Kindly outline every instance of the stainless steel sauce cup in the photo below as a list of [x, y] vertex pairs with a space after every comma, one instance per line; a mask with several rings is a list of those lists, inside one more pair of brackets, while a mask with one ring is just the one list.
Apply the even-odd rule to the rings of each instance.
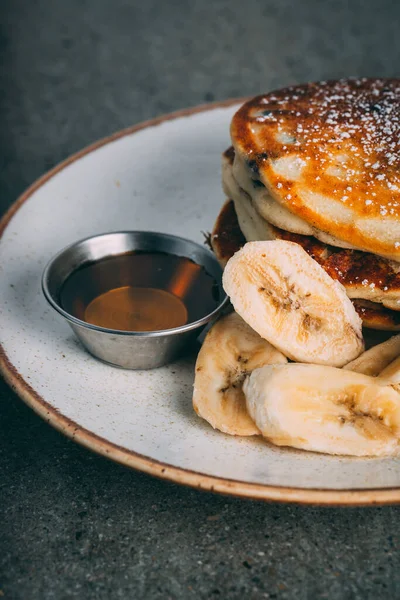
[[[194, 242], [172, 235], [142, 231], [126, 231], [99, 235], [76, 242], [58, 253], [47, 265], [42, 276], [42, 289], [47, 300], [54, 309], [65, 318], [85, 348], [94, 356], [112, 365], [129, 369], [149, 369], [159, 367], [176, 359], [190, 342], [198, 336], [206, 325], [215, 320], [228, 301], [222, 287], [222, 270], [216, 258], [209, 250]], [[172, 329], [146, 332], [124, 331], [104, 328], [86, 322], [65, 311], [60, 302], [60, 293], [63, 285], [67, 279], [76, 269], [106, 258], [135, 251], [148, 252], [162, 252], [188, 258], [204, 268], [215, 280], [218, 286], [221, 300], [215, 310], [198, 320]]]

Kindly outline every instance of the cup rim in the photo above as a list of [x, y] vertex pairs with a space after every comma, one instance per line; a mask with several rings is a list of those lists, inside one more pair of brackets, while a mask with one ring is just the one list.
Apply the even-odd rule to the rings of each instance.
[[169, 329], [150, 331], [136, 331], [112, 329], [99, 326], [89, 323], [78, 318], [66, 311], [54, 298], [49, 288], [50, 272], [54, 264], [62, 255], [78, 245], [91, 240], [109, 235], [128, 234], [134, 234], [149, 235], [176, 240], [196, 246], [203, 252], [208, 253], [211, 259], [220, 266], [216, 257], [209, 249], [202, 246], [198, 243], [183, 237], [171, 234], [146, 230], [118, 230], [116, 231], [110, 231], [86, 237], [78, 240], [70, 244], [59, 251], [49, 260], [44, 269], [42, 274], [41, 283], [42, 291], [48, 303], [62, 316], [69, 322], [87, 329], [100, 333], [141, 338], [152, 338], [183, 334], [201, 327], [214, 319], [223, 309], [229, 303], [229, 298], [223, 289], [224, 296], [215, 309], [200, 319], [180, 326]]

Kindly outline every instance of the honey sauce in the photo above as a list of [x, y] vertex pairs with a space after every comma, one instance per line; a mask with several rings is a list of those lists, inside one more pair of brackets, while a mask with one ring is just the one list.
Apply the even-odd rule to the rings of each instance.
[[198, 320], [216, 308], [220, 300], [219, 288], [213, 277], [208, 274], [203, 267], [186, 258], [159, 252], [133, 252], [104, 259], [79, 268], [68, 277], [61, 290], [60, 297], [61, 306], [72, 315], [88, 323], [105, 328], [126, 331], [156, 331], [174, 328]]

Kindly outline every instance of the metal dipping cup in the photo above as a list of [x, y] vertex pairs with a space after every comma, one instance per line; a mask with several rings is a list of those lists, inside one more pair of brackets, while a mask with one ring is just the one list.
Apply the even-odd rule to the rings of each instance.
[[[56, 255], [47, 265], [42, 275], [42, 289], [47, 300], [54, 309], [65, 318], [84, 347], [94, 356], [111, 365], [128, 369], [150, 369], [162, 366], [176, 359], [188, 344], [198, 336], [206, 325], [214, 320], [228, 303], [228, 299], [222, 288], [222, 269], [212, 252], [196, 243], [173, 235], [142, 231], [128, 231], [122, 232], [108, 233], [84, 239], [69, 246]], [[60, 294], [63, 284], [73, 272], [81, 267], [109, 257], [134, 252], [161, 252], [188, 258], [204, 268], [215, 280], [219, 289], [220, 302], [212, 312], [195, 321], [172, 329], [144, 332], [109, 329], [88, 323], [68, 313], [60, 304]]]

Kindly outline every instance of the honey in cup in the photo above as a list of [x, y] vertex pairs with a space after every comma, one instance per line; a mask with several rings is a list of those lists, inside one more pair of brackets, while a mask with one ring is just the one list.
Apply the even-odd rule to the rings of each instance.
[[215, 279], [201, 266], [187, 258], [161, 252], [144, 252], [137, 251], [110, 257], [82, 266], [71, 274], [61, 288], [60, 303], [64, 310], [83, 321], [101, 327], [115, 330], [144, 332], [166, 330], [197, 321], [214, 310], [220, 302], [220, 291]]

